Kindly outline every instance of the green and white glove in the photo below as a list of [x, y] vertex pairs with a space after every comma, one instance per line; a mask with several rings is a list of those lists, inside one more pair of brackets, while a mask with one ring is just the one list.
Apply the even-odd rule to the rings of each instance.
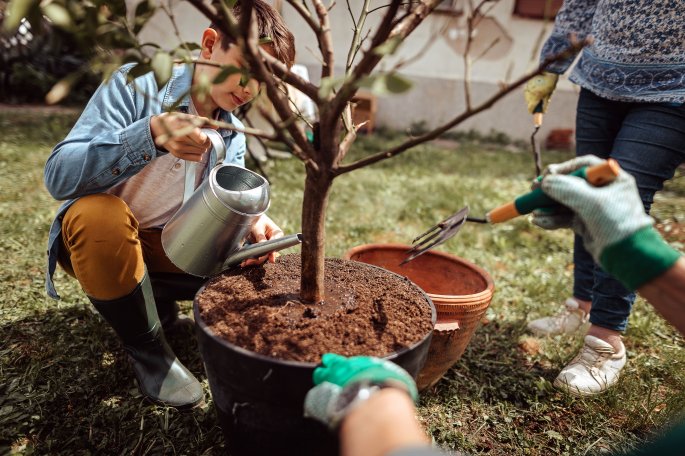
[[548, 72], [544, 72], [535, 76], [528, 81], [524, 87], [524, 96], [526, 103], [528, 112], [532, 114], [535, 112], [537, 106], [542, 102], [542, 113], [546, 112], [552, 94], [556, 87], [559, 78], [558, 74]]
[[390, 387], [398, 388], [407, 392], [415, 402], [419, 399], [416, 385], [413, 379], [404, 369], [390, 361], [378, 358], [365, 356], [347, 357], [331, 353], [327, 353], [322, 356], [322, 366], [316, 368], [313, 375], [313, 381], [316, 386], [307, 393], [304, 404], [304, 416], [316, 419], [324, 423], [331, 429], [336, 429], [347, 414], [351, 410], [381, 388]]
[[621, 170], [614, 182], [602, 187], [595, 187], [582, 178], [567, 174], [581, 167], [599, 164], [602, 160], [594, 156], [582, 156], [557, 165], [550, 165], [546, 171], [541, 184], [543, 191], [551, 197], [571, 210], [574, 215], [561, 213], [553, 214], [535, 213], [533, 223], [544, 228], [572, 227], [583, 239], [585, 247], [592, 255], [596, 262], [630, 289], [634, 290], [665, 272], [678, 260], [681, 254], [669, 246], [652, 226], [654, 221], [645, 213], [633, 176]]

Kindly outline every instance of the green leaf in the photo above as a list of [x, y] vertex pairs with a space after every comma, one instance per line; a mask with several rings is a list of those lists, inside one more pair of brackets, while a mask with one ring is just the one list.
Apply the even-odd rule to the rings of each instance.
[[61, 5], [53, 2], [42, 6], [42, 10], [43, 14], [49, 18], [55, 25], [64, 29], [68, 29], [72, 24], [73, 22], [68, 10]]
[[14, 34], [21, 23], [21, 19], [28, 15], [30, 10], [38, 5], [38, 0], [11, 0], [7, 8], [7, 12], [3, 23], [3, 27], [6, 32]]
[[406, 92], [411, 89], [413, 85], [411, 81], [397, 74], [390, 73], [386, 79], [386, 85], [389, 92], [392, 93], [397, 94]]
[[171, 56], [165, 52], [162, 51], [155, 53], [151, 61], [151, 66], [154, 72], [155, 78], [159, 87], [163, 86], [170, 79], [173, 65], [173, 60]]
[[145, 15], [151, 12], [151, 11], [154, 12], [154, 8], [149, 0], [143, 0], [137, 4], [135, 11], [135, 16], [140, 16]]
[[235, 74], [243, 72], [241, 69], [235, 66], [229, 66], [227, 67], [223, 67], [220, 71], [214, 78], [212, 81], [212, 84], [219, 84], [225, 81], [229, 76]]
[[136, 7], [134, 19], [134, 23], [133, 30], [134, 34], [138, 34], [142, 29], [148, 21], [154, 14], [156, 12], [156, 8], [154, 4], [148, 0], [142, 0]]
[[80, 79], [80, 73], [71, 73], [56, 83], [50, 90], [45, 97], [46, 104], [51, 105], [58, 103], [64, 99], [70, 93], [72, 88], [76, 82]]
[[362, 78], [359, 82], [357, 87], [365, 88], [377, 95], [397, 94], [407, 92], [412, 86], [412, 82], [405, 78], [395, 73], [379, 73]]
[[146, 63], [141, 62], [136, 65], [128, 71], [127, 78], [129, 82], [138, 77], [153, 71], [150, 65]]
[[178, 48], [177, 49], [181, 48], [183, 49], [187, 49], [191, 51], [201, 50], [201, 46], [197, 43], [193, 42], [185, 42], [176, 47]]
[[400, 36], [395, 36], [390, 38], [380, 45], [374, 48], [373, 52], [378, 55], [382, 56], [394, 54], [398, 47], [404, 41]]

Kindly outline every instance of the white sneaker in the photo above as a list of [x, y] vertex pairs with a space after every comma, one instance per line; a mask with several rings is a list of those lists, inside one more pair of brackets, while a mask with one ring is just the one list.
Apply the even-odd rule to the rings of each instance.
[[588, 323], [589, 315], [580, 309], [578, 301], [574, 298], [568, 298], [565, 302], [565, 309], [558, 314], [550, 317], [546, 317], [534, 320], [528, 323], [527, 328], [534, 334], [540, 336], [548, 336], [560, 334], [570, 334], [576, 332]]
[[554, 381], [554, 387], [575, 396], [592, 396], [603, 392], [617, 382], [621, 370], [626, 363], [626, 352], [622, 342], [619, 353], [608, 343], [594, 336], [586, 335], [584, 346], [576, 356], [560, 373]]

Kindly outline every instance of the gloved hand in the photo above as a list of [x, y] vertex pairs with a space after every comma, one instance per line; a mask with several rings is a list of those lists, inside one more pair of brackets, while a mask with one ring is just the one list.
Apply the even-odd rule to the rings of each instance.
[[319, 420], [332, 429], [336, 428], [345, 416], [355, 405], [356, 401], [361, 401], [369, 397], [368, 390], [359, 392], [364, 388], [369, 387], [373, 389], [377, 386], [388, 387], [395, 387], [406, 391], [415, 402], [418, 398], [418, 393], [416, 385], [413, 379], [404, 369], [390, 361], [378, 358], [365, 356], [347, 357], [328, 352], [322, 356], [322, 365], [314, 370], [313, 379], [315, 386], [307, 394], [304, 405], [304, 416]]
[[559, 75], [554, 73], [544, 72], [529, 80], [524, 87], [524, 96], [527, 106], [528, 112], [533, 114], [539, 103], [542, 102], [542, 113], [546, 112], [550, 99], [558, 81]]
[[566, 175], [580, 167], [599, 164], [604, 161], [593, 156], [582, 156], [557, 165], [550, 165], [545, 172], [541, 184], [543, 191], [573, 212], [535, 213], [532, 222], [544, 228], [572, 227], [582, 237], [585, 246], [597, 263], [631, 289], [635, 289], [664, 272], [677, 261], [680, 254], [665, 243], [656, 230], [652, 228], [653, 220], [646, 214], [633, 177], [622, 169], [614, 182], [602, 187], [595, 187], [582, 178]]

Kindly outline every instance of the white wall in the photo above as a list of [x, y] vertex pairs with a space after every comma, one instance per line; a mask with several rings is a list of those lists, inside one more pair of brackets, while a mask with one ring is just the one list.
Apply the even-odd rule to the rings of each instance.
[[[454, 50], [440, 32], [448, 20], [452, 26], [464, 20], [447, 15], [433, 13], [382, 66], [389, 69], [399, 61], [411, 59], [400, 72], [415, 83], [413, 89], [405, 94], [383, 97], [378, 100], [377, 124], [402, 129], [422, 119], [429, 126], [438, 125], [460, 113], [464, 106], [464, 57]], [[514, 0], [501, 0], [487, 13], [498, 21], [505, 33], [497, 46], [473, 64], [471, 76], [473, 102], [477, 103], [498, 90], [498, 84], [515, 79], [537, 64], [538, 48], [551, 30], [551, 24], [538, 20], [524, 19], [513, 15]], [[494, 107], [461, 125], [460, 129], [476, 129], [485, 133], [494, 130], [503, 132], [516, 139], [528, 139], [532, 131], [532, 119], [525, 109], [521, 89], [515, 91]], [[316, 40], [312, 32], [296, 12], [286, 4], [281, 13], [296, 37], [297, 62], [307, 66], [313, 80], [318, 82], [321, 68]], [[553, 128], [574, 128], [574, 120], [577, 89], [565, 79], [560, 82], [538, 137], [542, 139]], [[352, 32], [352, 23], [345, 2], [338, 2], [331, 12], [332, 34], [336, 59], [335, 75], [343, 74]], [[198, 41], [208, 21], [184, 1], [171, 0], [183, 40]], [[143, 38], [172, 48], [178, 41], [169, 20], [160, 12], [143, 31]], [[366, 24], [372, 30], [381, 18], [381, 10], [370, 15]], [[476, 45], [485, 48], [492, 42], [491, 37], [476, 36]], [[349, 0], [353, 11], [358, 11], [364, 0]], [[135, 1], [127, 0], [128, 5], [135, 5]], [[371, 4], [381, 4], [379, 0], [373, 0]]]

